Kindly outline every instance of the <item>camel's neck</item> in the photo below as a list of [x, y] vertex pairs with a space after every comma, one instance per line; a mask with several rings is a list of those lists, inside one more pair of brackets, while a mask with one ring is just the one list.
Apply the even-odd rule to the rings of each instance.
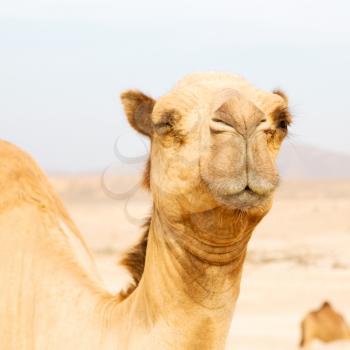
[[[238, 296], [242, 267], [246, 251], [247, 244], [253, 229], [260, 219], [236, 212], [218, 209], [185, 217], [168, 219], [155, 209], [151, 222], [144, 275], [137, 289], [130, 299], [135, 306], [136, 318], [142, 317], [146, 328], [152, 329], [158, 337], [157, 341], [165, 350], [170, 343], [172, 349], [223, 349], [236, 300]], [[173, 343], [176, 334], [176, 344]]]

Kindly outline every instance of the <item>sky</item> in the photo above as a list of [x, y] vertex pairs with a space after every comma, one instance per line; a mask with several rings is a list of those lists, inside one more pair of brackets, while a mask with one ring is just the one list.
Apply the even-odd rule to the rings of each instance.
[[299, 0], [291, 1], [264, 0], [226, 1], [168, 1], [66, 0], [0, 0], [0, 138], [13, 142], [26, 150], [49, 172], [90, 172], [102, 171], [118, 161], [114, 148], [126, 156], [142, 156], [148, 151], [144, 140], [133, 132], [127, 124], [120, 104], [119, 95], [124, 89], [137, 88], [154, 97], [159, 97], [170, 89], [177, 80], [194, 71], [226, 71], [242, 75], [258, 87], [269, 90], [279, 86], [289, 95], [291, 112], [295, 116], [289, 142], [310, 144], [326, 149], [350, 154], [350, 68], [350, 1]]

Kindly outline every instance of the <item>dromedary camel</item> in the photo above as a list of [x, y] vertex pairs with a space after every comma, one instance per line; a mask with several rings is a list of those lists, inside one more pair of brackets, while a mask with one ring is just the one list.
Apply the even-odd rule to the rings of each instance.
[[350, 330], [343, 316], [335, 311], [329, 302], [324, 302], [322, 306], [317, 310], [308, 313], [301, 323], [301, 336], [300, 347], [306, 347], [315, 339], [325, 342], [332, 342], [338, 340], [350, 340]]
[[147, 227], [147, 250], [144, 262], [145, 240], [124, 259], [125, 264], [131, 267], [137, 286], [120, 295], [112, 295], [107, 292], [99, 278], [89, 250], [44, 175], [29, 156], [6, 142], [0, 143], [0, 348], [5, 350], [20, 349], [80, 350], [103, 349], [223, 349], [238, 295], [243, 263], [248, 242], [255, 227], [271, 207], [273, 193], [278, 183], [278, 173], [275, 166], [275, 159], [291, 119], [287, 107], [287, 99], [282, 92], [269, 93], [256, 89], [240, 77], [219, 73], [192, 74], [181, 81], [167, 94], [157, 101], [137, 91], [128, 91], [122, 94], [122, 100], [130, 125], [151, 139], [151, 155], [145, 173], [145, 182], [152, 192], [153, 200], [152, 216]]

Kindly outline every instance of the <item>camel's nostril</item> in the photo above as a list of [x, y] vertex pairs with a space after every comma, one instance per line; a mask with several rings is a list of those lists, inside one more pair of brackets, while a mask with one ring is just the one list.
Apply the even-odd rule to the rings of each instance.
[[249, 186], [247, 185], [244, 190], [246, 191], [250, 191], [251, 190]]

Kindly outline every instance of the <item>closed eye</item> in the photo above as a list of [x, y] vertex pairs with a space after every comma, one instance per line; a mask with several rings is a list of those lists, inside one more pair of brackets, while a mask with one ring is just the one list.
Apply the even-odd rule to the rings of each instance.
[[173, 126], [168, 122], [161, 122], [157, 124], [155, 124], [156, 129], [157, 128], [170, 128]]
[[159, 123], [154, 125], [156, 132], [160, 135], [164, 135], [168, 133], [172, 130], [173, 125], [171, 123], [167, 122], [161, 122]]

